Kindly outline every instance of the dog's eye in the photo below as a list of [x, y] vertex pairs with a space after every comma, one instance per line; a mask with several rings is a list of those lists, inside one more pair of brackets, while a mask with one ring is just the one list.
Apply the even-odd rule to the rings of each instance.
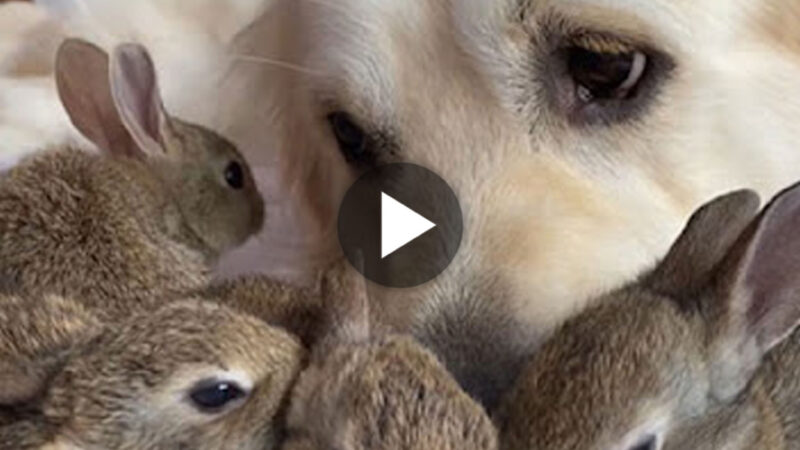
[[629, 450], [656, 450], [657, 446], [657, 441], [655, 436], [650, 435], [645, 437], [638, 443], [630, 448]]
[[582, 34], [564, 39], [558, 44], [547, 66], [549, 73], [544, 78], [553, 105], [574, 124], [603, 124], [607, 125], [641, 116], [645, 107], [649, 106], [674, 66], [673, 60], [668, 55], [651, 47], [633, 44], [626, 40], [601, 34]]
[[193, 404], [200, 412], [213, 414], [223, 410], [228, 406], [246, 397], [246, 392], [235, 383], [223, 381], [205, 381], [197, 384], [192, 390], [189, 396]]
[[368, 154], [369, 138], [363, 129], [355, 123], [348, 113], [341, 112], [334, 112], [327, 117], [332, 130], [337, 140], [340, 150], [348, 162], [362, 162], [367, 158]]
[[242, 167], [237, 161], [231, 161], [226, 167], [224, 173], [224, 177], [228, 185], [232, 188], [236, 190], [242, 189], [244, 185], [244, 172]]
[[647, 68], [648, 58], [643, 52], [634, 50], [618, 52], [599, 52], [576, 46], [567, 50], [567, 59], [568, 70], [575, 83], [576, 95], [580, 102], [588, 103], [596, 100], [615, 99], [625, 99], [633, 95]]

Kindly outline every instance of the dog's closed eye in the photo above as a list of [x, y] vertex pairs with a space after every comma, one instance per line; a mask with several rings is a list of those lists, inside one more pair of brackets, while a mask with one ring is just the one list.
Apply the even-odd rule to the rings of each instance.
[[344, 112], [334, 112], [328, 115], [328, 119], [332, 131], [343, 155], [348, 162], [363, 163], [369, 156], [369, 137], [365, 131], [356, 123], [350, 115]]
[[327, 115], [327, 121], [332, 133], [336, 140], [340, 152], [348, 164], [359, 169], [368, 169], [377, 165], [393, 161], [397, 155], [397, 149], [398, 145], [387, 130], [376, 130], [372, 128], [368, 129], [347, 112], [339, 109]]

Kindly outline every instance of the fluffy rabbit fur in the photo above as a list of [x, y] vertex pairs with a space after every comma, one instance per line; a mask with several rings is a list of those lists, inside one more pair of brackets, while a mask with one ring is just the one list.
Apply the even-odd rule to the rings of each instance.
[[219, 303], [259, 318], [271, 324], [285, 329], [298, 336], [306, 346], [311, 346], [320, 339], [328, 319], [325, 299], [337, 299], [336, 292], [325, 291], [288, 285], [263, 276], [252, 276], [215, 282], [209, 286], [198, 291], [196, 295]]
[[793, 331], [800, 320], [800, 239], [797, 232], [800, 221], [800, 184], [781, 193], [758, 215], [758, 197], [751, 191], [739, 191], [717, 199], [697, 211], [664, 260], [656, 268], [631, 285], [605, 296], [599, 304], [566, 323], [543, 347], [523, 373], [497, 416], [504, 448], [511, 450], [628, 449], [769, 450], [796, 448], [800, 443], [800, 408], [800, 333]]
[[[257, 317], [273, 325], [279, 326], [298, 336], [307, 347], [312, 347], [322, 340], [331, 327], [331, 321], [335, 319], [338, 302], [348, 302], [346, 297], [353, 292], [353, 275], [350, 263], [342, 257], [323, 271], [314, 287], [300, 287], [282, 282], [265, 276], [249, 276], [224, 280], [218, 280], [197, 291], [195, 295], [233, 308], [237, 310]], [[372, 329], [378, 328], [379, 324], [373, 324]], [[383, 326], [382, 331], [389, 331]]]
[[294, 389], [287, 420], [287, 439], [282, 448], [286, 450], [320, 450], [334, 448], [353, 450], [457, 450], [489, 450], [497, 448], [497, 433], [481, 406], [471, 399], [433, 355], [410, 337], [390, 334], [380, 336], [370, 331], [366, 287], [352, 279], [343, 291], [353, 293], [335, 305], [330, 332], [315, 347], [310, 364], [301, 375]]
[[256, 189], [246, 162], [231, 143], [209, 130], [172, 118], [163, 110], [152, 62], [143, 46], [128, 44], [117, 47], [110, 59], [102, 50], [84, 41], [68, 40], [61, 46], [56, 63], [60, 96], [75, 125], [103, 151], [97, 154], [70, 149], [57, 149], [29, 158], [0, 179], [0, 285], [6, 289], [63, 294], [85, 301], [90, 306], [103, 306], [110, 315], [126, 315], [135, 305], [194, 289], [204, 284], [211, 265], [220, 254], [239, 244], [259, 229], [263, 220], [263, 202]]
[[[0, 449], [39, 449], [130, 449], [147, 450], [184, 448], [201, 449], [262, 450], [276, 447], [281, 433], [278, 413], [304, 358], [303, 346], [292, 335], [256, 319], [206, 301], [183, 300], [131, 318], [122, 325], [108, 328], [84, 344], [76, 340], [66, 353], [62, 351], [58, 368], [44, 381], [35, 395], [4, 407], [16, 414], [7, 414], [6, 424], [0, 427]], [[68, 318], [63, 309], [52, 318], [57, 324]], [[27, 329], [19, 328], [22, 345], [28, 345]], [[35, 314], [53, 313], [50, 305]], [[225, 391], [237, 394], [220, 399]], [[197, 400], [198, 392], [206, 394]], [[3, 325], [13, 328], [17, 323]]]
[[0, 296], [0, 405], [11, 405], [37, 396], [41, 388], [58, 367], [61, 360], [73, 347], [85, 344], [100, 332], [102, 326], [95, 316], [90, 313], [78, 303], [55, 296], [49, 295], [33, 300], [12, 296]]

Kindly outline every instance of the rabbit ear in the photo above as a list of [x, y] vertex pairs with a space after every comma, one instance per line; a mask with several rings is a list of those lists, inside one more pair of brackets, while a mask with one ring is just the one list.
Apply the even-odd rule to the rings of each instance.
[[704, 316], [710, 325], [712, 365], [712, 386], [717, 397], [727, 398], [738, 393], [743, 388], [759, 365], [763, 355], [790, 335], [800, 321], [800, 183], [778, 194], [767, 206], [759, 217], [748, 227], [721, 266], [704, 309]]
[[111, 90], [116, 107], [124, 125], [145, 156], [154, 156], [164, 153], [165, 149], [163, 145], [165, 134], [169, 125], [169, 118], [163, 106], [154, 65], [149, 53], [141, 44], [123, 44], [116, 47], [111, 58], [110, 70]]
[[122, 122], [113, 100], [109, 80], [109, 57], [103, 50], [87, 41], [72, 38], [64, 41], [57, 51], [55, 68], [57, 89], [62, 103], [74, 126], [100, 149], [110, 153], [132, 155], [137, 152], [136, 145]]
[[369, 301], [366, 281], [363, 276], [345, 262], [341, 262], [323, 282], [321, 291], [329, 316], [328, 330], [323, 339], [326, 344], [334, 345], [338, 344], [362, 342], [368, 340], [370, 336], [370, 314]]
[[72, 350], [84, 345], [99, 334], [102, 328], [96, 318], [75, 302], [55, 296], [26, 298], [8, 297], [0, 298], [0, 381], [0, 405], [18, 405], [34, 400], [45, 391], [51, 378], [63, 366]]
[[683, 231], [659, 265], [643, 279], [642, 283], [651, 290], [670, 297], [677, 301], [694, 301], [697, 291], [706, 287], [716, 267], [721, 263], [743, 231], [758, 214], [760, 202], [758, 195], [750, 190], [739, 190], [716, 198], [702, 206], [692, 215]]

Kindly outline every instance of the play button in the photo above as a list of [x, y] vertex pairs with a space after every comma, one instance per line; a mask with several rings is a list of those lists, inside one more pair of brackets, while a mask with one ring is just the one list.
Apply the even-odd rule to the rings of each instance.
[[417, 286], [431, 280], [444, 271], [454, 257], [460, 244], [463, 228], [460, 206], [454, 192], [438, 175], [420, 166], [405, 163], [383, 165], [371, 170], [360, 177], [347, 192], [340, 207], [338, 219], [338, 232], [341, 245], [345, 255], [362, 274], [372, 281], [390, 287], [400, 288]]
[[436, 226], [435, 224], [412, 210], [388, 195], [382, 192], [381, 195], [381, 258], [385, 258], [418, 237]]

